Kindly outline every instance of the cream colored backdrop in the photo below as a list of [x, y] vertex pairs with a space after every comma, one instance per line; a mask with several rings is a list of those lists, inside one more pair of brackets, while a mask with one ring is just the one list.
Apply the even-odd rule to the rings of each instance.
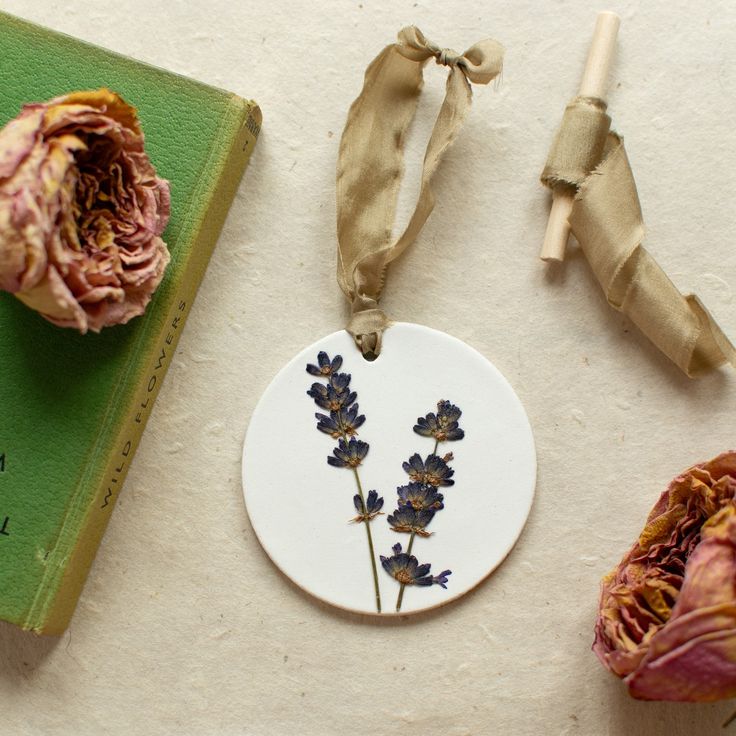
[[[431, 736], [573, 734], [584, 736], [694, 736], [715, 733], [736, 705], [679, 706], [633, 702], [590, 653], [599, 579], [629, 546], [658, 494], [679, 470], [736, 445], [736, 373], [727, 369], [692, 382], [645, 340], [626, 319], [608, 307], [583, 258], [573, 251], [564, 268], [550, 271], [537, 259], [550, 197], [537, 180], [566, 101], [576, 93], [598, 5], [581, 0], [552, 2], [451, 0], [440, 2], [251, 2], [6, 0], [3, 9], [133, 56], [258, 99], [264, 110], [264, 128], [68, 634], [57, 640], [40, 640], [0, 625], [0, 732], [15, 736], [212, 734], [252, 736]], [[256, 541], [243, 507], [240, 479], [241, 444], [248, 417], [273, 374], [302, 347], [345, 324], [349, 310], [335, 280], [334, 172], [340, 131], [367, 64], [408, 23], [416, 23], [434, 42], [460, 50], [490, 35], [508, 49], [500, 87], [478, 89], [467, 122], [437, 178], [438, 204], [415, 246], [391, 270], [383, 304], [390, 316], [451, 332], [485, 354], [502, 370], [525, 403], [535, 433], [539, 460], [537, 498], [521, 540], [502, 567], [472, 595], [431, 615], [380, 625], [328, 609], [302, 594], [276, 571]], [[698, 293], [727, 333], [736, 338], [736, 131], [736, 8], [731, 2], [612, 2], [623, 19], [609, 98], [615, 128], [625, 135], [648, 229], [645, 244], [680, 288]], [[440, 101], [446, 72], [430, 64], [417, 123], [409, 140], [411, 192], [416, 193], [420, 153]]]

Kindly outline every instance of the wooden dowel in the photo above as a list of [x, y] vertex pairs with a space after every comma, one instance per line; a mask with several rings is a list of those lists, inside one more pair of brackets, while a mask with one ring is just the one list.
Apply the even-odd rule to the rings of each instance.
[[[579, 96], [592, 97], [604, 100], [620, 20], [618, 15], [609, 11], [604, 11], [598, 14], [592, 40], [579, 90]], [[574, 196], [568, 189], [555, 188], [553, 192], [552, 204], [544, 240], [540, 256], [545, 261], [564, 261], [565, 251], [570, 231], [568, 220], [572, 209]]]
[[591, 44], [579, 90], [579, 96], [594, 97], [604, 99], [607, 87], [608, 76], [613, 58], [617, 34], [620, 24], [620, 17], [611, 11], [604, 11], [598, 14]]
[[574, 196], [566, 190], [554, 189], [551, 207], [543, 244], [540, 256], [542, 260], [550, 262], [560, 262], [564, 260], [566, 246], [570, 232], [570, 226], [568, 220], [573, 206]]

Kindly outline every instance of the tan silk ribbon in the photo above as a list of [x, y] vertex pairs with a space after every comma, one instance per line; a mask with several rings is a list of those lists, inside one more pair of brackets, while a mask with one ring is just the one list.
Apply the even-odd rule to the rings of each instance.
[[577, 97], [567, 109], [542, 175], [542, 181], [549, 187], [563, 186], [578, 189], [568, 222], [611, 306], [627, 315], [651, 341], [689, 376], [695, 376], [728, 362], [736, 367], [736, 350], [706, 309], [695, 295], [682, 295], [641, 244], [644, 236], [644, 228], [636, 186], [621, 137], [609, 131], [610, 123], [603, 101]]
[[[385, 279], [387, 267], [413, 243], [434, 206], [435, 198], [431, 185], [433, 176], [443, 155], [455, 138], [469, 109], [472, 95], [470, 83], [487, 84], [502, 72], [503, 46], [492, 40], [481, 41], [460, 55], [431, 43], [416, 27], [406, 27], [399, 34], [397, 43], [389, 45], [374, 59], [366, 70], [363, 89], [351, 107], [340, 144], [337, 172], [337, 191], [338, 283], [351, 303], [352, 315], [347, 328], [365, 356], [372, 357], [380, 353], [382, 333], [391, 322], [378, 305]], [[407, 129], [414, 116], [423, 81], [423, 67], [432, 58], [449, 68], [445, 97], [429, 140], [424, 159], [419, 196], [408, 226], [397, 240], [392, 235], [399, 187], [403, 173], [403, 144]]]

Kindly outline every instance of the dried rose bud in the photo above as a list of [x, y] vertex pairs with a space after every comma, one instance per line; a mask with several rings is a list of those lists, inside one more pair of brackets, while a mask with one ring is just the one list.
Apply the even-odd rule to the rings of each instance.
[[624, 679], [632, 696], [640, 699], [701, 702], [736, 697], [736, 452], [730, 452], [690, 469], [673, 480], [652, 510], [640, 538], [615, 570], [603, 579], [594, 650], [605, 667]]
[[104, 326], [124, 323], [142, 313], [162, 278], [170, 256], [161, 236], [169, 219], [170, 199], [168, 182], [159, 178], [144, 150], [144, 138], [134, 109], [109, 89], [72, 93], [45, 103], [25, 105], [20, 115], [0, 130], [0, 289], [8, 291], [56, 325], [98, 332]]

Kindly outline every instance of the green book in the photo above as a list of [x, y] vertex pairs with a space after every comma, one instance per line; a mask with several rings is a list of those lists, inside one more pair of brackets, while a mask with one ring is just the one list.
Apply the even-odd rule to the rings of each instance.
[[171, 181], [171, 219], [164, 236], [172, 256], [167, 272], [145, 314], [124, 325], [84, 335], [50, 324], [11, 295], [0, 291], [0, 618], [39, 633], [60, 634], [66, 628], [160, 386], [212, 250], [260, 130], [261, 113], [256, 104], [234, 95], [150, 66], [0, 13], [0, 127], [18, 114], [24, 103], [43, 101], [76, 90], [110, 88], [137, 108], [151, 159], [160, 176]]

